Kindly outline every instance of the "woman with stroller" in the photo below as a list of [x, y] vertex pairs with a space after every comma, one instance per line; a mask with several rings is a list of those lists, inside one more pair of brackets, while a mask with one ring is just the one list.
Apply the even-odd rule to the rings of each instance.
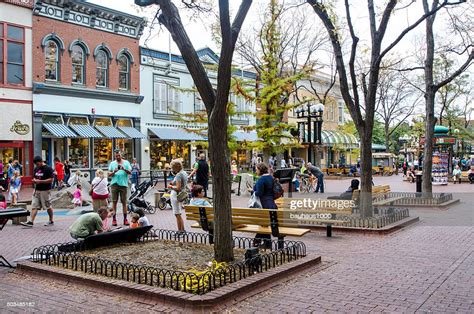
[[185, 232], [183, 219], [181, 215], [183, 207], [183, 201], [178, 201], [178, 196], [181, 192], [186, 191], [186, 187], [188, 179], [187, 173], [183, 170], [183, 166], [181, 160], [176, 159], [171, 162], [171, 167], [172, 171], [175, 176], [171, 184], [168, 185], [168, 187], [171, 191], [170, 199], [173, 212], [175, 216], [177, 221], [178, 231], [181, 234]]

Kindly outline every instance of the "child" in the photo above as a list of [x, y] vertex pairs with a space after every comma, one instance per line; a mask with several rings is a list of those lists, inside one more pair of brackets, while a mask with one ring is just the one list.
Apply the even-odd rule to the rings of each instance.
[[139, 215], [135, 213], [132, 213], [131, 215], [131, 219], [130, 228], [138, 228], [139, 226]]
[[109, 219], [113, 214], [113, 212], [109, 210], [108, 209], [108, 208], [104, 206], [99, 208], [100, 209], [102, 209], [103, 208], [108, 210], [108, 215], [102, 221], [102, 225], [103, 231], [110, 231], [111, 229], [109, 225]]
[[235, 160], [232, 160], [231, 167], [231, 173], [233, 177], [237, 176], [238, 172], [238, 169], [237, 164]]
[[16, 171], [15, 169], [13, 177], [11, 178], [10, 185], [10, 193], [12, 197], [11, 205], [14, 206], [17, 204], [18, 196], [21, 184], [21, 178], [20, 173], [17, 169]]
[[143, 209], [138, 209], [134, 212], [139, 215], [139, 217], [138, 222], [140, 227], [150, 226], [150, 223], [147, 217], [146, 217], [144, 212]]
[[192, 189], [192, 197], [193, 197], [190, 202], [190, 205], [203, 206], [211, 206], [211, 205], [204, 197], [204, 190], [203, 186], [199, 185], [194, 185]]
[[74, 205], [74, 207], [81, 206], [82, 206], [82, 194], [81, 185], [79, 184], [77, 184], [77, 187], [73, 194], [73, 198], [72, 202]]

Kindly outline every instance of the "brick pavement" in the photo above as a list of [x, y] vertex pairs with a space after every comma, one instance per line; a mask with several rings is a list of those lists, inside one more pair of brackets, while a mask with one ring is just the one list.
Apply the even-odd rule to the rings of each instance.
[[[312, 232], [303, 238], [310, 252], [315, 252], [323, 256], [323, 265], [288, 281], [227, 308], [232, 312], [320, 312], [324, 311], [425, 312], [460, 312], [469, 313], [474, 311], [474, 216], [472, 206], [474, 202], [473, 185], [466, 184], [444, 187], [452, 192], [467, 192], [457, 195], [463, 200], [448, 210], [426, 209], [411, 210], [412, 214], [420, 215], [420, 223], [388, 236], [372, 236], [336, 233], [333, 238], [325, 238], [323, 232]], [[0, 272], [0, 311], [5, 312], [31, 310], [42, 311], [95, 311], [99, 312], [114, 311], [127, 312], [139, 309], [146, 311], [170, 311], [177, 310], [161, 304], [145, 304], [119, 296], [103, 293], [104, 299], [93, 298], [100, 292], [92, 288], [77, 287], [72, 283], [55, 283], [48, 280], [40, 280], [10, 273], [3, 268]], [[69, 216], [59, 217], [55, 227], [36, 226], [32, 229], [9, 225], [0, 233], [0, 252], [10, 259], [29, 254], [34, 247], [46, 243], [54, 243], [69, 240], [66, 230], [75, 217]], [[152, 223], [161, 228], [175, 229], [175, 221], [169, 209], [150, 216]], [[375, 184], [390, 183], [394, 191], [407, 191], [415, 188], [413, 184], [402, 182], [400, 177], [375, 178]], [[327, 190], [331, 192], [340, 191], [348, 184], [348, 180], [327, 180]], [[7, 307], [6, 302], [34, 302], [34, 307]], [[234, 198], [235, 205], [245, 205], [246, 197]], [[14, 246], [7, 246], [13, 240]], [[47, 219], [43, 215], [39, 221]]]

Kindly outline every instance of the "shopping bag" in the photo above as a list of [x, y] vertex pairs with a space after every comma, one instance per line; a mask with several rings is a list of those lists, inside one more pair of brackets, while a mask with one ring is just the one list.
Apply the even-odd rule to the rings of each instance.
[[248, 207], [251, 208], [262, 208], [262, 205], [260, 200], [258, 196], [257, 197], [255, 193], [253, 193], [250, 198], [248, 203]]

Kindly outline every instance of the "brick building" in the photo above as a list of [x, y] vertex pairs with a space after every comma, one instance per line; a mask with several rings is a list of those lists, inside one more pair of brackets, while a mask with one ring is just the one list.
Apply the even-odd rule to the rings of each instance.
[[33, 0], [0, 0], [0, 113], [0, 168], [0, 177], [3, 177], [4, 166], [10, 159], [18, 160], [23, 167], [23, 183], [31, 182], [32, 166], [31, 162], [32, 156], [32, 57], [31, 49], [32, 45], [32, 14]]
[[56, 0], [37, 1], [33, 9], [33, 111], [34, 149], [35, 155], [42, 155], [50, 164], [55, 157], [70, 160], [74, 166], [87, 171], [106, 166], [112, 158], [112, 149], [117, 147], [124, 151], [126, 158], [139, 157], [140, 147], [140, 139], [144, 137], [139, 131], [140, 125], [140, 104], [144, 98], [140, 94], [140, 84], [139, 39], [146, 23], [144, 19], [101, 6], [77, 0], [64, 1]]

